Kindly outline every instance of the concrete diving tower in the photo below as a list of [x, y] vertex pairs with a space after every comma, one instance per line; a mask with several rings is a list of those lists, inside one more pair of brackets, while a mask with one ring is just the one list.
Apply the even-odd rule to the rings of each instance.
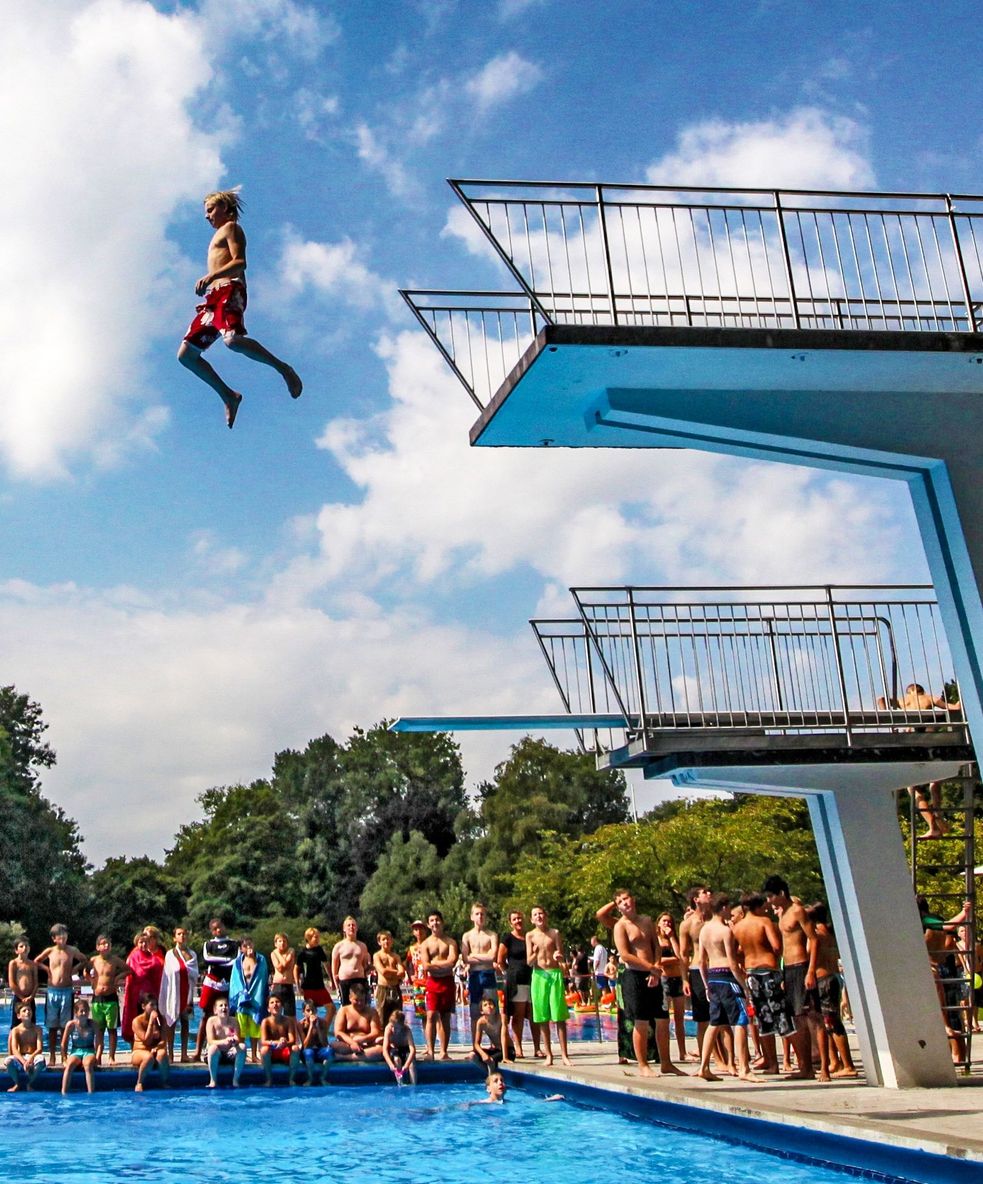
[[[480, 234], [513, 278], [508, 292], [428, 290], [403, 295], [463, 384], [478, 413], [470, 441], [480, 447], [686, 447], [901, 480], [910, 490], [969, 733], [983, 735], [983, 604], [983, 484], [979, 481], [983, 367], [983, 197], [954, 195], [704, 189], [557, 182], [451, 181]], [[867, 701], [843, 724], [850, 760], [815, 760], [818, 733], [794, 726], [783, 760], [740, 762], [738, 748], [711, 757], [709, 742], [672, 776], [693, 786], [807, 795], [832, 906], [845, 954], [868, 1074], [885, 1085], [939, 1085], [954, 1080], [939, 1014], [905, 870], [892, 799], [904, 761], [897, 751], [926, 741], [891, 739], [889, 757], [859, 758], [879, 744], [864, 727], [875, 707]], [[651, 713], [626, 702], [625, 758], [655, 770]]]

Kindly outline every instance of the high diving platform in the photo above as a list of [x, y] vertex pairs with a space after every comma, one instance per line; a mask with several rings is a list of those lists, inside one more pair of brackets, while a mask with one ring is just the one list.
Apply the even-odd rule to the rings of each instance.
[[[707, 188], [557, 181], [453, 180], [451, 186], [467, 213], [468, 250], [495, 255], [510, 279], [506, 290], [408, 289], [401, 294], [464, 388], [477, 413], [469, 438], [476, 447], [650, 448], [655, 476], [660, 448], [689, 448], [898, 480], [910, 491], [936, 597], [916, 590], [871, 598], [788, 593], [762, 607], [747, 589], [695, 611], [682, 591], [577, 589], [575, 619], [536, 627], [570, 720], [606, 767], [633, 767], [693, 787], [803, 796], [807, 798], [869, 1080], [891, 1086], [950, 1084], [955, 1081], [898, 830], [896, 788], [941, 778], [971, 757], [971, 736], [983, 734], [983, 455], [983, 198], [978, 195]], [[959, 708], [905, 709], [905, 688], [914, 682], [934, 699], [958, 686]], [[917, 612], [921, 654], [904, 631]]]

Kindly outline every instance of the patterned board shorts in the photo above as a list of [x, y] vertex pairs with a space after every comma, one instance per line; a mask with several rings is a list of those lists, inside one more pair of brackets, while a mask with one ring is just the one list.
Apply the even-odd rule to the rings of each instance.
[[246, 284], [240, 279], [220, 280], [205, 291], [203, 303], [197, 306], [195, 315], [183, 340], [201, 351], [207, 350], [221, 336], [226, 343], [238, 336], [245, 335], [244, 315], [247, 301]]

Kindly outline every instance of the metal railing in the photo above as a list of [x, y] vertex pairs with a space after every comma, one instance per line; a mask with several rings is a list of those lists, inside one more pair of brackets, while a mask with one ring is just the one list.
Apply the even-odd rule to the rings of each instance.
[[[581, 620], [535, 619], [530, 622], [566, 712], [573, 715], [621, 712], [614, 690], [589, 642], [586, 627]], [[581, 751], [599, 752], [621, 747], [625, 742], [630, 722], [626, 717], [624, 729], [575, 729]]]
[[[983, 197], [968, 195], [761, 190], [541, 182], [451, 180], [451, 186], [514, 277], [526, 300], [520, 311], [535, 331], [546, 323], [600, 325], [974, 332], [983, 329]], [[422, 321], [418, 303], [433, 295], [447, 297], [446, 324], [424, 324], [480, 407], [495, 390], [481, 364], [456, 365], [459, 349], [447, 347], [451, 336], [461, 337], [476, 297], [505, 305], [507, 293], [403, 293]], [[506, 336], [492, 332], [488, 340], [507, 362]], [[517, 345], [510, 358], [513, 366], [525, 348]]]
[[557, 647], [548, 661], [568, 711], [584, 695], [588, 703], [599, 702], [598, 679], [602, 676], [610, 696], [604, 705], [623, 714], [628, 732], [680, 729], [707, 729], [780, 734], [835, 733], [851, 745], [859, 735], [946, 733], [946, 743], [969, 743], [961, 711], [934, 705], [907, 689], [917, 683], [932, 700], [955, 691], [950, 657], [931, 588], [919, 586], [868, 588], [823, 586], [811, 588], [582, 588], [572, 590], [583, 628], [583, 650], [573, 623], [552, 623], [554, 634], [569, 642], [571, 658]]

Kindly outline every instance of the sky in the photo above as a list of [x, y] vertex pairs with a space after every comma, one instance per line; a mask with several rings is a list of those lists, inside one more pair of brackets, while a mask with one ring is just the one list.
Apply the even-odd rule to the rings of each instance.
[[[545, 0], [206, 0], [183, 4], [125, 0], [0, 0], [0, 138], [5, 156], [0, 208], [0, 679], [40, 702], [59, 764], [44, 776], [44, 793], [79, 821], [87, 858], [163, 853], [205, 789], [268, 775], [275, 752], [399, 715], [557, 711], [558, 703], [526, 620], [537, 613], [571, 614], [568, 587], [596, 583], [920, 582], [928, 575], [906, 493], [889, 483], [695, 453], [552, 452], [468, 449], [474, 406], [400, 301], [398, 287], [511, 288], [498, 264], [473, 250], [445, 178], [472, 177], [981, 193], [981, 73], [966, 40], [977, 6], [957, 0], [929, 11], [916, 2]], [[216, 345], [209, 358], [245, 398], [231, 434], [218, 397], [175, 362], [210, 235], [200, 205], [206, 191], [241, 183], [249, 264], [248, 332], [299, 370], [306, 390], [294, 403], [276, 374]], [[461, 737], [470, 784], [489, 776], [518, 736]]]

